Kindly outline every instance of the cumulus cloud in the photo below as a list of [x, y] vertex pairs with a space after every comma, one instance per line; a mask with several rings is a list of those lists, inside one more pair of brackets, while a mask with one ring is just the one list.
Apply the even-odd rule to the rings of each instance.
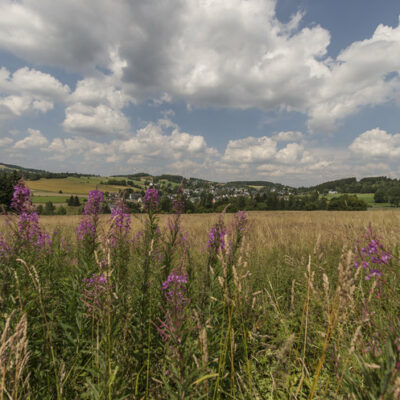
[[276, 153], [276, 142], [270, 138], [265, 136], [259, 138], [251, 137], [235, 140], [231, 140], [229, 141], [224, 154], [224, 160], [230, 162], [245, 162], [249, 163], [271, 159]]
[[279, 142], [296, 141], [302, 140], [303, 139], [303, 135], [301, 132], [297, 131], [283, 131], [276, 134], [272, 137], [273, 139]]
[[41, 72], [37, 70], [24, 67], [11, 74], [6, 68], [0, 68], [0, 117], [7, 118], [12, 116], [17, 117], [31, 111], [38, 111], [45, 113], [53, 108], [55, 102], [60, 102], [66, 99], [70, 91], [68, 86], [63, 84], [59, 81], [49, 74]]
[[130, 103], [134, 102], [134, 98], [129, 95], [122, 89], [120, 80], [121, 74], [119, 67], [117, 67], [112, 74], [108, 75], [98, 73], [96, 77], [89, 77], [78, 81], [74, 92], [69, 96], [68, 100], [69, 104], [65, 112], [65, 119], [63, 123], [64, 129], [69, 132], [75, 134], [102, 135], [119, 136], [128, 134], [130, 126], [129, 120], [125, 115], [122, 109]]
[[[363, 108], [398, 99], [400, 62], [400, 26], [394, 27], [379, 25], [371, 37], [351, 44], [334, 59], [328, 58], [327, 51], [330, 41], [330, 32], [318, 25], [299, 27], [303, 14], [297, 13], [285, 24], [278, 20], [275, 10], [277, 0], [180, 0], [114, 1], [98, 0], [94, 6], [92, 2], [55, 2], [51, 0], [17, 2], [10, 0], [0, 0], [0, 48], [7, 50], [30, 62], [57, 66], [84, 73], [85, 79], [80, 82], [71, 100], [71, 108], [67, 110], [66, 129], [75, 132], [89, 130], [90, 120], [103, 118], [108, 129], [118, 131], [127, 127], [122, 114], [122, 105], [131, 100], [136, 102], [152, 99], [155, 105], [182, 98], [188, 105], [230, 107], [243, 109], [254, 107], [265, 110], [296, 110], [309, 116], [309, 130], [315, 132], [334, 130], [340, 121]], [[26, 98], [10, 98], [1, 107], [7, 107], [17, 115], [32, 107], [43, 112], [51, 108], [50, 100], [29, 105]], [[120, 80], [122, 88], [100, 86], [106, 81], [87, 77], [97, 73], [99, 69], [108, 71]], [[74, 108], [76, 103], [92, 108], [81, 113], [79, 108]], [[41, 90], [43, 86], [39, 82], [34, 90]], [[105, 108], [99, 110], [99, 100]], [[34, 80], [40, 82], [41, 75]]]
[[102, 104], [95, 106], [90, 106], [80, 103], [76, 103], [66, 108], [66, 114], [63, 126], [66, 131], [79, 134], [100, 135], [125, 135], [129, 128], [130, 124], [126, 116], [119, 110], [114, 109], [106, 105]]
[[32, 129], [30, 128], [26, 131], [28, 131], [28, 136], [18, 141], [14, 144], [13, 148], [17, 150], [24, 150], [36, 147], [40, 147], [44, 146], [48, 144], [48, 141], [46, 137], [38, 130]]
[[391, 100], [398, 99], [398, 91], [400, 87], [399, 73], [400, 69], [400, 24], [394, 28], [382, 25], [378, 26], [371, 38], [355, 42], [341, 52], [336, 59], [328, 64], [329, 68], [314, 99], [310, 99], [309, 113], [310, 117], [309, 126], [312, 131], [327, 130], [335, 130], [338, 121], [359, 111], [363, 107], [381, 104]]
[[5, 138], [0, 138], [0, 147], [8, 147], [11, 143], [12, 145], [13, 141], [11, 138], [7, 138], [7, 137]]
[[[189, 158], [200, 157], [213, 152], [213, 148], [208, 148], [203, 136], [189, 134], [181, 131], [179, 127], [171, 121], [167, 119], [163, 119], [155, 123], [150, 122], [143, 128], [138, 130], [136, 134], [131, 138], [125, 141], [119, 142], [119, 150], [123, 153], [130, 154], [130, 159], [132, 163], [138, 160], [154, 159], [163, 160], [180, 160], [184, 158]], [[167, 130], [171, 130], [170, 134]]]
[[400, 157], [400, 134], [390, 134], [385, 131], [378, 128], [367, 131], [358, 136], [349, 147], [351, 151], [364, 157], [391, 158]]

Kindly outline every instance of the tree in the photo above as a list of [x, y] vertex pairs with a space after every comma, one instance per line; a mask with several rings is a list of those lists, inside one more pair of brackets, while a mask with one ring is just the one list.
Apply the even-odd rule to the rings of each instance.
[[386, 200], [386, 193], [384, 189], [382, 188], [378, 188], [374, 195], [374, 202], [377, 203], [384, 203]]
[[388, 198], [389, 202], [395, 206], [395, 207], [399, 207], [400, 201], [400, 186], [395, 186], [391, 188], [390, 188], [388, 192]]
[[81, 204], [78, 196], [75, 196], [73, 200], [73, 206], [80, 206]]
[[56, 210], [56, 215], [65, 215], [67, 214], [67, 210], [66, 209], [64, 206], [59, 206]]
[[160, 209], [164, 212], [168, 213], [171, 212], [172, 205], [172, 201], [166, 196], [162, 196], [160, 202]]
[[10, 207], [10, 206], [14, 190], [14, 187], [18, 182], [21, 178], [21, 176], [18, 172], [14, 171], [11, 173], [0, 173], [0, 205], [3, 206], [7, 211]]
[[51, 201], [47, 201], [49, 202], [46, 202], [43, 213], [46, 215], [53, 215], [55, 210], [55, 207]]

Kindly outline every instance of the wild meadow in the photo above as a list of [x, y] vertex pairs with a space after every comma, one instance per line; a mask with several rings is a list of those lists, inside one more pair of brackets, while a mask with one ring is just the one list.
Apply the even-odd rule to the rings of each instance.
[[379, 399], [400, 399], [400, 320], [399, 271], [400, 213], [394, 211], [346, 212], [263, 212], [210, 215], [185, 215], [181, 190], [174, 201], [175, 214], [158, 216], [158, 192], [149, 188], [144, 199], [147, 215], [129, 215], [122, 198], [108, 216], [102, 215], [103, 193], [97, 190], [91, 191], [83, 216], [39, 217], [32, 204], [30, 191], [21, 183], [15, 187], [11, 214], [3, 217], [0, 241], [0, 399]]

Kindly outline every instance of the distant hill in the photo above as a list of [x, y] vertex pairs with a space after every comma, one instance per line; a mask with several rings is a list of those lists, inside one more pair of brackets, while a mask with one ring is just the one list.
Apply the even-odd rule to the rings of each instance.
[[231, 181], [224, 184], [227, 186], [234, 186], [238, 187], [243, 186], [255, 186], [268, 188], [285, 189], [283, 188], [290, 189], [294, 189], [289, 186], [284, 185], [267, 181]]
[[[382, 188], [386, 191], [392, 187], [396, 187], [400, 186], [400, 180], [383, 176], [373, 177], [366, 177], [359, 180], [354, 177], [352, 177], [325, 182], [314, 186], [296, 188], [278, 183], [260, 180], [247, 180], [231, 181], [224, 183], [219, 183], [194, 177], [186, 178], [180, 175], [166, 174], [153, 176], [145, 172], [138, 173], [113, 175], [107, 178], [123, 179], [127, 180], [125, 185], [130, 186], [128, 180], [136, 181], [131, 186], [139, 188], [138, 183], [142, 188], [144, 179], [156, 184], [161, 182], [174, 185], [179, 185], [180, 183], [189, 188], [208, 187], [209, 185], [221, 187], [258, 187], [270, 191], [283, 191], [297, 194], [313, 192], [316, 191], [322, 194], [332, 191], [340, 193], [374, 193]], [[14, 171], [20, 172], [25, 179], [32, 181], [43, 179], [79, 178], [83, 177], [102, 178], [100, 175], [65, 172], [56, 173], [38, 169], [22, 167], [17, 165], [0, 163], [0, 172], [5, 173], [10, 173]], [[124, 186], [123, 182], [110, 180], [109, 181], [100, 183], [104, 184]]]

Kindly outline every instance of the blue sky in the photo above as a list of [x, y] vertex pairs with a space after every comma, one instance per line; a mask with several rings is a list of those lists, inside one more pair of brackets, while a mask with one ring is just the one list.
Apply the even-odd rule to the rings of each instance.
[[162, 2], [154, 0], [75, 1], [67, 0], [0, 0], [0, 161], [55, 171], [73, 171], [103, 174], [131, 173], [145, 171], [155, 174], [172, 173], [223, 181], [241, 179], [260, 179], [295, 185], [309, 185], [348, 176], [360, 177], [382, 175], [400, 177], [400, 78], [400, 2], [392, 0], [166, 0]]

